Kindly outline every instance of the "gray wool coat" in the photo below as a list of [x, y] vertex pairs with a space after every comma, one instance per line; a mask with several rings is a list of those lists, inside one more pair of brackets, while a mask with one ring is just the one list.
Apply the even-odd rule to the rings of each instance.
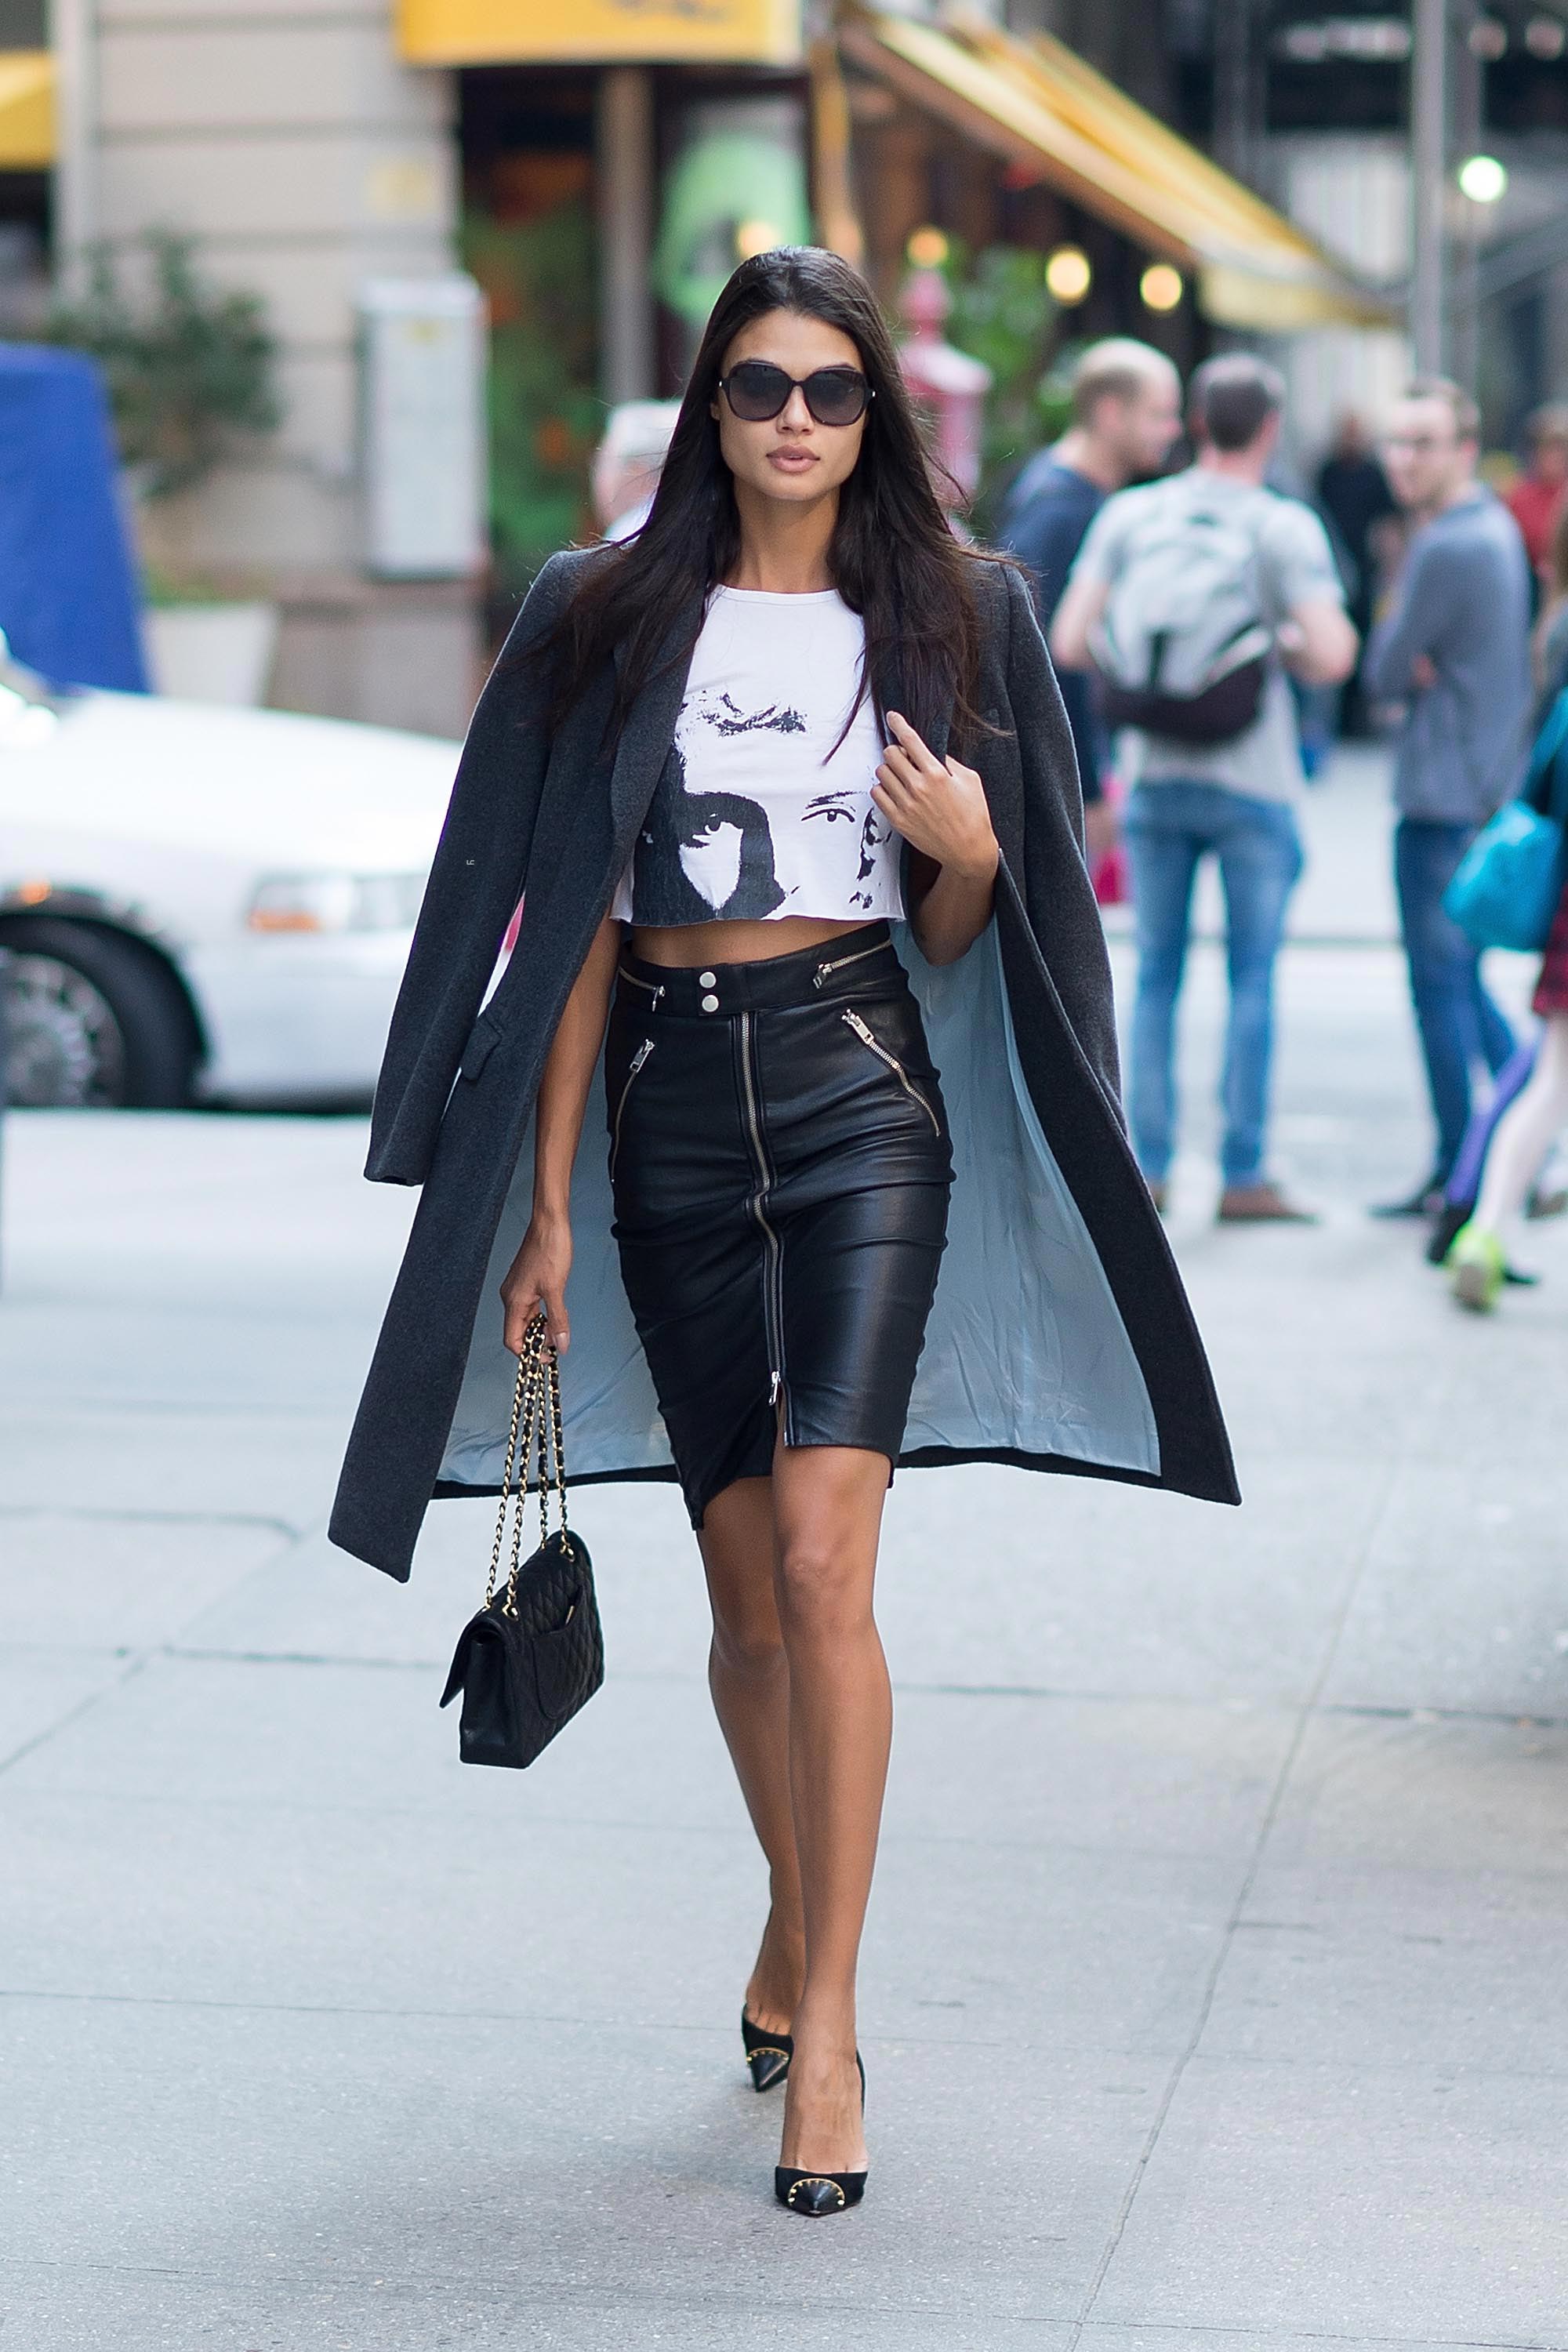
[[[1002, 852], [994, 921], [960, 963], [933, 971], [904, 927], [895, 927], [942, 1078], [957, 1169], [946, 1250], [900, 1465], [983, 1459], [1173, 1489], [1219, 1502], [1239, 1500], [1223, 1417], [1179, 1276], [1123, 1131], [1109, 961], [1081, 849], [1081, 801], [1063, 707], [1024, 580], [1009, 566], [979, 567], [984, 642], [978, 707], [995, 728], [974, 753]], [[532, 587], [470, 727], [391, 1027], [373, 1117], [368, 1177], [424, 1189], [348, 1446], [330, 1530], [334, 1543], [402, 1580], [432, 1496], [496, 1491], [516, 1362], [501, 1349], [499, 1286], [530, 1214], [533, 1099], [558, 1019], [628, 857], [669, 748], [686, 677], [678, 661], [640, 694], [612, 755], [605, 746], [611, 667], [552, 733], [537, 670], [517, 658], [558, 620], [593, 550], [552, 557]], [[573, 1182], [572, 1347], [562, 1366], [568, 1470], [574, 1482], [675, 1475], [610, 1239], [605, 1137], [591, 1104]], [[523, 919], [499, 983], [497, 952], [521, 898]], [[877, 680], [882, 707], [900, 707], [897, 678]], [[673, 646], [696, 619], [674, 615]]]

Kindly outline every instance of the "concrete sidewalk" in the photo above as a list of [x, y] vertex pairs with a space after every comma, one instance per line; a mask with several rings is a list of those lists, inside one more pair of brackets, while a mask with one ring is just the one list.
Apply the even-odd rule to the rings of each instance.
[[[1322, 2347], [1568, 2347], [1562, 2219], [1568, 1847], [1568, 1475], [1563, 1438], [1568, 1235], [1531, 1235], [1551, 1280], [1488, 1323], [1460, 1319], [1407, 1232], [1367, 1223], [1363, 1200], [1415, 1174], [1425, 1139], [1395, 955], [1375, 948], [1294, 950], [1286, 961], [1283, 1156], [1330, 1212], [1317, 1231], [1217, 1233], [1198, 1108], [1175, 1228], [1232, 1421], [1247, 1504], [1234, 1513], [1106, 1486], [982, 1469], [901, 1476], [890, 1504], [880, 1607], [900, 1696], [893, 1783], [863, 1972], [873, 2179], [863, 2209], [818, 2232], [772, 2204], [778, 2107], [744, 2086], [735, 2016], [763, 1904], [763, 1877], [708, 1708], [697, 1562], [671, 1489], [590, 1489], [574, 1506], [599, 1567], [611, 1667], [605, 1691], [528, 1776], [465, 1772], [437, 1697], [452, 1640], [482, 1588], [489, 1512], [439, 1505], [407, 1589], [331, 1552], [321, 1532], [341, 1444], [412, 1197], [358, 1183], [359, 1121], [42, 1115], [11, 1119], [1, 1326], [0, 1738], [6, 2068], [0, 2343], [36, 2352], [1322, 2352]], [[1198, 950], [1189, 1029], [1195, 1068], [1213, 1065], [1218, 958]]]

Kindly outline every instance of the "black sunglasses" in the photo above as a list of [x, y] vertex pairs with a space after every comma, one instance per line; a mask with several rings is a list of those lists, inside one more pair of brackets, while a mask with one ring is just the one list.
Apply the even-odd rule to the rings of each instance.
[[809, 414], [819, 425], [846, 427], [861, 418], [874, 394], [863, 373], [849, 367], [820, 368], [804, 380], [795, 379], [774, 363], [757, 361], [741, 362], [718, 382], [735, 417], [745, 422], [769, 421], [782, 414], [795, 388], [802, 391]]

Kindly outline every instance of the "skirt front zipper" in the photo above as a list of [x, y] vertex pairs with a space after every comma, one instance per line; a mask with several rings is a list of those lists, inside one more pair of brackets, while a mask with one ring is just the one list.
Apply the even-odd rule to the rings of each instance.
[[[784, 1389], [782, 1246], [777, 1232], [767, 1216], [765, 1202], [773, 1177], [762, 1129], [760, 1080], [755, 1063], [755, 1015], [748, 1011], [739, 1015], [740, 1043], [746, 1129], [758, 1181], [749, 1202], [750, 1212], [763, 1235], [765, 1254], [763, 1288], [764, 1324], [771, 1374], [769, 1405], [776, 1405]], [[786, 1444], [789, 1441], [787, 1392], [784, 1398]]]
[[842, 1020], [870, 1051], [891, 1071], [905, 1092], [921, 1109], [930, 1120], [935, 1132], [941, 1136], [941, 1124], [930, 1103], [912, 1082], [900, 1062], [880, 1044], [861, 1016], [850, 1008], [842, 1011]]
[[615, 1115], [609, 1166], [609, 1174], [613, 1181], [620, 1148], [622, 1118], [634, 1082], [654, 1050], [654, 1040], [646, 1038], [637, 1050], [630, 1063], [626, 1078], [621, 1090]]

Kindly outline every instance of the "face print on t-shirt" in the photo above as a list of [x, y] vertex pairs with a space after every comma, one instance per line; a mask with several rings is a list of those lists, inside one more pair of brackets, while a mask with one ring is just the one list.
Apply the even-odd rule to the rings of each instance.
[[790, 597], [721, 591], [698, 646], [670, 749], [614, 910], [641, 926], [669, 927], [724, 919], [768, 919], [793, 913], [853, 919], [901, 912], [892, 829], [869, 797], [881, 740], [868, 701], [844, 730], [858, 682], [861, 635], [858, 622], [834, 595]]
[[[690, 789], [683, 744], [695, 728], [704, 728], [722, 740], [764, 730], [782, 736], [805, 734], [806, 723], [798, 709], [773, 703], [757, 712], [743, 712], [729, 693], [699, 693], [683, 705], [668, 763], [642, 840], [665, 854], [654, 861], [668, 867], [668, 849], [673, 846], [691, 911], [659, 916], [662, 922], [766, 919], [782, 906], [784, 895], [777, 883], [771, 828], [765, 810], [755, 800], [719, 789]], [[642, 862], [637, 866], [637, 893], [640, 903]]]
[[820, 819], [829, 825], [844, 824], [858, 827], [858, 861], [848, 904], [856, 911], [872, 911], [875, 902], [871, 884], [876, 873], [879, 853], [892, 838], [893, 827], [873, 803], [862, 810], [859, 804], [865, 796], [847, 786], [817, 795], [807, 806], [804, 821]]

